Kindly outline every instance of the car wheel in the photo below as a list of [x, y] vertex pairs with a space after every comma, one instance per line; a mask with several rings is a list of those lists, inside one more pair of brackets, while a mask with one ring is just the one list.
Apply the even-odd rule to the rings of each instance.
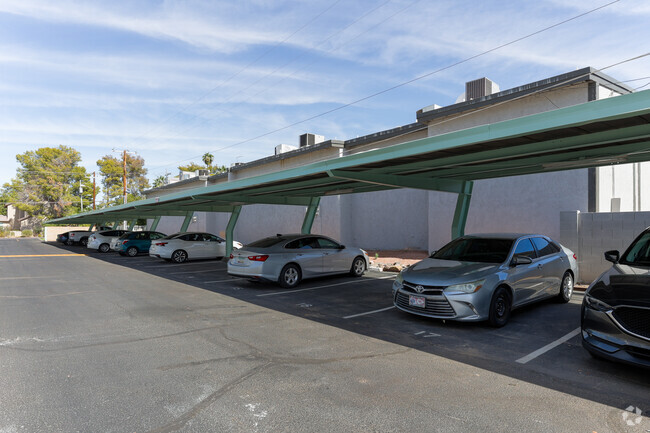
[[558, 302], [562, 303], [566, 303], [570, 301], [573, 292], [574, 286], [573, 278], [570, 272], [566, 271], [563, 275], [560, 287], [560, 291], [557, 298]]
[[68, 246], [72, 246], [74, 245], [74, 241], [73, 241], [69, 239], [67, 240], [66, 240], [65, 244]]
[[126, 250], [126, 254], [130, 257], [135, 257], [138, 253], [138, 249], [135, 247], [130, 247]]
[[502, 327], [507, 323], [510, 317], [511, 309], [511, 299], [509, 291], [503, 287], [499, 287], [494, 293], [490, 304], [489, 315], [489, 322], [492, 327]]
[[361, 257], [356, 257], [353, 262], [350, 270], [350, 274], [354, 277], [361, 277], [364, 273], [366, 269], [366, 265], [365, 260]]
[[109, 244], [104, 243], [100, 245], [98, 249], [99, 251], [100, 252], [104, 253], [109, 252], [110, 248]]
[[171, 258], [173, 262], [178, 263], [182, 263], [186, 261], [188, 257], [187, 253], [183, 250], [177, 250], [172, 253], [172, 254]]
[[296, 287], [299, 283], [301, 279], [301, 273], [300, 269], [297, 265], [293, 264], [286, 264], [283, 268], [280, 274], [279, 280], [279, 284], [283, 287], [287, 288], [291, 288]]
[[88, 238], [82, 238], [80, 241], [81, 245], [84, 247], [86, 247], [88, 243]]

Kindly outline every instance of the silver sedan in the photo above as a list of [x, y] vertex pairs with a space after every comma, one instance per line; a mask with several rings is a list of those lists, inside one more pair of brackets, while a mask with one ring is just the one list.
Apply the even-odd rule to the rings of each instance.
[[573, 285], [578, 273], [577, 259], [574, 253], [543, 235], [490, 234], [465, 236], [452, 241], [426, 259], [403, 270], [393, 283], [393, 299], [396, 307], [407, 312], [430, 317], [466, 321], [488, 320], [491, 325], [498, 327], [506, 324], [513, 308], [552, 297], [561, 302], [569, 302], [573, 292]]
[[363, 275], [369, 264], [367, 253], [363, 249], [344, 246], [330, 238], [318, 235], [292, 234], [288, 235], [278, 235], [262, 239], [247, 245], [231, 254], [228, 264], [228, 274], [235, 276], [248, 277], [253, 280], [265, 280], [279, 283], [283, 287], [291, 288], [297, 286], [302, 279], [333, 274], [348, 273], [357, 277]]

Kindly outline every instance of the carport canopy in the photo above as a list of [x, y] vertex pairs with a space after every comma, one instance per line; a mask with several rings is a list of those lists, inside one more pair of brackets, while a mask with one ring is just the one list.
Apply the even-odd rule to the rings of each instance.
[[249, 204], [275, 204], [308, 206], [302, 229], [304, 233], [309, 233], [320, 198], [324, 196], [368, 192], [401, 188], [412, 188], [457, 193], [458, 197], [452, 228], [452, 237], [463, 235], [472, 191], [473, 181], [477, 180], [645, 161], [650, 160], [650, 90], [647, 90], [453, 132], [344, 156], [272, 173], [221, 183], [52, 220], [50, 224], [76, 223], [81, 224], [140, 218], [156, 218], [162, 216], [185, 216], [187, 222], [194, 211], [217, 212], [230, 212], [232, 216], [226, 232], [229, 255], [231, 250], [233, 229], [242, 206]]

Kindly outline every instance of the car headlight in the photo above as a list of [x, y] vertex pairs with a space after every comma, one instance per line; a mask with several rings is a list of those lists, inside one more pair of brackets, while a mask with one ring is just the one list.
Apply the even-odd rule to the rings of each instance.
[[395, 291], [402, 289], [403, 285], [403, 277], [402, 273], [399, 273], [395, 279], [392, 287], [394, 292]]
[[608, 312], [612, 310], [613, 308], [609, 305], [604, 302], [597, 299], [591, 296], [587, 295], [584, 296], [584, 301], [585, 305], [592, 309], [604, 312]]
[[467, 283], [453, 285], [449, 286], [444, 289], [445, 292], [454, 292], [473, 293], [479, 290], [484, 285], [485, 279]]

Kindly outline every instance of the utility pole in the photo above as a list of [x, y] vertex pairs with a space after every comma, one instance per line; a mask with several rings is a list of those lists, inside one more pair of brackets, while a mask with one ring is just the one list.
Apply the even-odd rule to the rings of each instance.
[[80, 203], [80, 211], [83, 212], [83, 192], [82, 181], [80, 177], [79, 181], [79, 185]]
[[93, 210], [97, 209], [96, 208], [96, 173], [94, 170], [93, 175]]

